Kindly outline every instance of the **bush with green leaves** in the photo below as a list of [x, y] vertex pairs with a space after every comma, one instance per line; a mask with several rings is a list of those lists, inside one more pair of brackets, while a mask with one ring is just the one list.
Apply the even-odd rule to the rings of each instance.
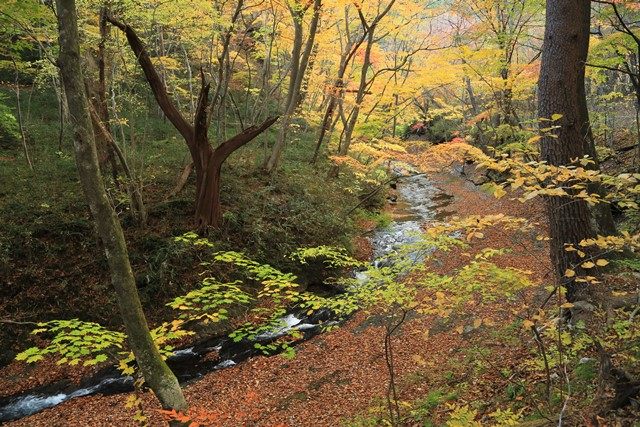
[[123, 349], [126, 337], [124, 333], [109, 330], [96, 323], [90, 322], [84, 322], [77, 319], [69, 320], [54, 320], [47, 322], [38, 323], [38, 328], [33, 330], [32, 334], [45, 334], [53, 336], [48, 345], [42, 348], [38, 347], [30, 347], [16, 356], [16, 360], [23, 360], [28, 363], [36, 362], [49, 355], [55, 355], [59, 357], [58, 364], [76, 365], [82, 361], [84, 366], [94, 365], [107, 360], [112, 353]]
[[185, 295], [176, 298], [166, 305], [181, 312], [179, 316], [181, 319], [185, 319], [216, 323], [228, 319], [229, 311], [229, 307], [236, 305], [244, 305], [248, 304], [252, 301], [252, 297], [237, 285], [241, 282], [225, 283], [221, 283], [212, 278], [205, 278], [200, 288], [192, 291]]
[[10, 108], [4, 104], [4, 97], [0, 97], [0, 147], [5, 149], [18, 147], [20, 143], [20, 129], [16, 118]]
[[301, 248], [292, 253], [290, 257], [295, 260], [304, 265], [311, 261], [320, 259], [326, 267], [333, 268], [352, 268], [361, 267], [365, 265], [364, 263], [356, 260], [348, 255], [345, 249], [322, 245], [323, 246]]
[[[38, 323], [32, 334], [39, 334], [50, 338], [45, 346], [40, 347], [36, 346], [28, 348], [16, 356], [16, 360], [32, 363], [37, 362], [48, 356], [59, 357], [56, 363], [61, 364], [78, 365], [81, 361], [84, 366], [96, 365], [118, 355], [132, 361], [133, 357], [127, 347], [126, 334], [108, 329], [94, 322], [87, 322], [76, 319], [69, 320], [56, 320]], [[164, 358], [170, 357], [174, 349], [170, 342], [181, 339], [193, 333], [182, 328], [184, 322], [180, 320], [175, 320], [171, 322], [165, 322], [151, 331], [151, 335]]]

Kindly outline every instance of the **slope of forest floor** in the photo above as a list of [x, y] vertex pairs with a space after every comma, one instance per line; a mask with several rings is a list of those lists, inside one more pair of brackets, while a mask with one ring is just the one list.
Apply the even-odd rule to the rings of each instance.
[[[388, 376], [383, 349], [383, 329], [375, 313], [360, 312], [343, 327], [316, 337], [297, 348], [297, 356], [290, 361], [280, 357], [257, 357], [235, 367], [207, 375], [202, 379], [185, 387], [185, 392], [195, 414], [205, 414], [210, 425], [303, 426], [376, 425], [384, 416]], [[529, 413], [535, 412], [527, 401], [526, 387], [534, 387], [538, 379], [533, 379], [531, 384], [521, 380], [526, 374], [519, 362], [533, 350], [519, 340], [516, 319], [493, 319], [506, 326], [503, 331], [473, 326], [475, 319], [496, 317], [496, 313], [504, 311], [504, 301], [496, 301], [500, 311], [489, 305], [471, 307], [455, 316], [455, 321], [445, 322], [423, 315], [412, 316], [394, 339], [395, 365], [399, 395], [408, 424], [439, 423], [444, 421], [451, 410], [447, 404], [481, 403], [483, 413], [515, 405]], [[500, 258], [499, 265], [531, 270], [533, 279], [542, 286], [550, 280], [550, 269], [545, 241], [537, 241], [533, 232], [505, 231], [496, 227], [486, 233], [485, 238], [474, 242], [470, 250], [435, 258], [436, 268], [440, 273], [456, 269], [468, 260], [468, 256], [487, 247], [511, 247], [512, 252]], [[95, 426], [132, 425], [135, 410], [124, 408], [128, 395], [79, 398], [11, 424], [16, 426], [59, 425]], [[458, 175], [444, 172], [430, 175], [440, 189], [453, 196], [453, 202], [446, 209], [448, 214], [461, 216], [507, 213], [536, 221], [542, 218], [541, 206], [535, 203], [525, 205], [507, 198], [499, 200]], [[142, 396], [146, 415], [150, 416], [152, 425], [162, 425], [157, 403], [150, 392]], [[462, 324], [464, 333], [456, 331]]]
[[[521, 425], [536, 426], [557, 425], [564, 394], [554, 395], [548, 407], [542, 398], [546, 379], [543, 370], [532, 369], [528, 362], [537, 357], [538, 348], [530, 332], [522, 327], [522, 305], [538, 301], [549, 293], [544, 288], [553, 281], [546, 240], [537, 237], [546, 233], [544, 208], [537, 199], [522, 204], [513, 196], [495, 199], [490, 187], [473, 184], [473, 167], [444, 164], [435, 168], [430, 164], [428, 176], [440, 190], [452, 197], [451, 203], [440, 209], [439, 217], [503, 214], [525, 218], [536, 225], [533, 230], [508, 230], [503, 227], [485, 229], [484, 238], [471, 240], [469, 248], [435, 255], [429, 267], [441, 274], [452, 272], [467, 264], [469, 259], [486, 248], [506, 248], [510, 251], [495, 259], [497, 266], [528, 270], [535, 286], [515, 301], [500, 300], [479, 304], [469, 304], [446, 320], [427, 315], [412, 313], [393, 338], [394, 366], [403, 425], [416, 426], [444, 425], [456, 408], [473, 408], [482, 425], [496, 425], [496, 410], [522, 414]], [[208, 374], [184, 388], [194, 419], [211, 426], [364, 426], [386, 425], [389, 376], [384, 353], [384, 320], [378, 312], [361, 311], [341, 327], [296, 346], [296, 358], [288, 359], [278, 356], [253, 358], [234, 367]], [[135, 408], [126, 407], [131, 394], [75, 398], [56, 407], [8, 424], [14, 426], [93, 426], [134, 425]], [[594, 397], [594, 375], [588, 374], [584, 380], [577, 378], [569, 407], [563, 414], [564, 425], [609, 425], [632, 426], [638, 414], [629, 409], [610, 414], [608, 421], [595, 416], [604, 412]], [[142, 407], [152, 426], [164, 424], [158, 403], [150, 392], [141, 394]], [[359, 238], [355, 244], [364, 253], [367, 249], [366, 244]], [[592, 352], [584, 350], [584, 360], [594, 360]], [[420, 156], [403, 159], [420, 165]], [[395, 208], [389, 204], [386, 211], [393, 218]], [[5, 380], [2, 389], [12, 385]]]
[[[10, 362], [24, 347], [33, 325], [20, 323], [76, 318], [95, 322], [109, 328], [120, 328], [121, 324], [102, 248], [97, 244], [93, 223], [81, 191], [72, 150], [71, 133], [67, 129], [61, 147], [53, 143], [34, 144], [31, 152], [35, 170], [29, 170], [17, 149], [0, 149], [0, 284], [0, 367]], [[348, 245], [356, 230], [353, 221], [345, 220], [344, 213], [358, 202], [353, 180], [327, 181], [323, 179], [328, 162], [323, 159], [313, 166], [308, 163], [315, 141], [315, 133], [300, 128], [294, 134], [299, 140], [284, 154], [283, 165], [278, 174], [267, 176], [259, 172], [263, 154], [261, 144], [276, 138], [275, 130], [268, 131], [256, 141], [233, 154], [225, 164], [222, 176], [224, 228], [210, 237], [220, 251], [241, 249], [254, 259], [270, 262], [288, 272], [296, 265], [286, 265], [286, 256], [301, 246]], [[110, 171], [105, 171], [109, 195], [123, 224], [131, 261], [146, 314], [151, 324], [157, 325], [174, 314], [166, 303], [200, 285], [199, 270], [192, 268], [202, 261], [199, 251], [176, 243], [174, 238], [193, 229], [195, 178], [191, 176], [182, 192], [168, 199], [188, 155], [188, 151], [173, 127], [161, 117], [142, 109], [131, 126], [131, 138], [130, 167], [139, 174], [149, 218], [145, 227], [138, 227], [130, 213], [126, 195], [111, 180]], [[29, 138], [34, 141], [51, 141], [51, 135], [58, 135], [55, 97], [51, 91], [36, 89], [33, 93], [31, 114], [38, 122], [29, 128]], [[0, 95], [12, 99], [4, 88], [0, 87]], [[0, 390], [1, 397], [16, 390]]]

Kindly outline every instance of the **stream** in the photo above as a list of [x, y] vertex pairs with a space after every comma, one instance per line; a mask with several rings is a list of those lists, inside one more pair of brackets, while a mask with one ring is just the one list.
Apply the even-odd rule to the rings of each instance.
[[[194, 346], [178, 350], [167, 361], [180, 382], [184, 385], [214, 371], [232, 367], [254, 356], [262, 353], [254, 347], [254, 343], [269, 343], [293, 330], [298, 330], [303, 334], [297, 343], [307, 340], [320, 333], [332, 322], [337, 323], [329, 310], [319, 310], [309, 316], [301, 312], [292, 312], [281, 319], [281, 325], [257, 336], [254, 341], [245, 340], [236, 343], [228, 337], [216, 337], [200, 342]], [[398, 176], [411, 175], [398, 181], [397, 188], [398, 196], [393, 210], [394, 220], [386, 227], [375, 231], [371, 238], [374, 254], [372, 263], [375, 267], [383, 263], [386, 258], [404, 245], [414, 243], [418, 240], [423, 223], [439, 219], [437, 210], [447, 205], [451, 197], [441, 191], [425, 176], [410, 168], [395, 166], [393, 170]], [[133, 390], [133, 377], [122, 376], [115, 367], [106, 368], [79, 384], [75, 384], [68, 380], [59, 381], [18, 395], [0, 398], [0, 423], [25, 417], [75, 398], [97, 394], [110, 395]], [[366, 275], [355, 273], [358, 280], [367, 280]], [[206, 357], [217, 351], [218, 358]]]

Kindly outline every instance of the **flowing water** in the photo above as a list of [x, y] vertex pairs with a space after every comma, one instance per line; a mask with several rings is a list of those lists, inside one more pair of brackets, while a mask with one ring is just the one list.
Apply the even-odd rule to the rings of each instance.
[[[306, 340], [322, 332], [325, 327], [335, 321], [331, 319], [331, 313], [327, 310], [319, 310], [310, 316], [297, 312], [290, 313], [281, 319], [281, 324], [269, 331], [258, 335], [254, 341], [244, 340], [240, 342], [235, 342], [227, 337], [216, 337], [191, 347], [177, 350], [167, 362], [182, 384], [196, 380], [209, 372], [232, 367], [246, 359], [261, 353], [254, 346], [255, 342], [269, 343], [293, 330], [299, 330], [303, 336], [298, 342]], [[399, 250], [404, 245], [414, 243], [418, 241], [423, 223], [439, 219], [436, 210], [446, 205], [450, 197], [438, 190], [429, 179], [413, 170], [396, 166], [393, 171], [399, 175], [413, 175], [398, 181], [398, 199], [394, 211], [395, 220], [386, 227], [375, 232], [371, 239], [374, 250], [374, 265], [383, 264], [388, 256]], [[18, 419], [57, 405], [71, 399], [96, 394], [114, 394], [133, 390], [133, 378], [123, 376], [114, 368], [107, 368], [78, 385], [63, 381], [38, 388], [22, 394], [0, 399], [0, 422]], [[360, 272], [355, 275], [359, 280], [367, 280], [365, 272]], [[218, 358], [212, 358], [206, 356], [217, 351]], [[408, 254], [416, 262], [419, 255]]]

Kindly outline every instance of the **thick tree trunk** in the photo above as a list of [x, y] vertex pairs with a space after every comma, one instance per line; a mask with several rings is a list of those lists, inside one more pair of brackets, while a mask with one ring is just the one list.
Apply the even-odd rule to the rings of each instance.
[[[578, 99], [580, 132], [586, 141], [587, 152], [585, 153], [596, 162], [587, 167], [594, 170], [600, 170], [599, 161], [595, 146], [595, 142], [591, 125], [587, 103], [585, 80], [586, 63], [588, 51], [589, 34], [587, 34], [586, 48], [585, 46], [581, 55], [582, 65], [580, 69], [577, 82], [578, 86]], [[599, 235], [612, 235], [617, 234], [616, 227], [613, 218], [610, 205], [606, 203], [600, 203], [593, 207], [592, 214], [595, 220], [595, 229]], [[598, 184], [594, 184], [589, 187], [589, 191], [604, 196], [605, 190]], [[590, 24], [590, 15], [586, 30], [589, 31]]]
[[156, 395], [164, 408], [186, 411], [187, 404], [176, 378], [163, 360], [152, 338], [142, 310], [121, 226], [107, 197], [99, 169], [95, 142], [84, 85], [80, 56], [75, 0], [56, 0], [59, 26], [60, 52], [59, 63], [67, 98], [74, 138], [74, 148], [78, 170], [84, 193], [96, 223], [99, 236], [104, 246], [114, 288], [119, 307], [130, 345], [146, 382]]
[[[547, 134], [541, 140], [541, 157], [551, 165], [568, 165], [575, 159], [591, 153], [590, 142], [585, 131], [588, 127], [588, 117], [584, 116], [583, 105], [584, 101], [584, 71], [589, 42], [590, 8], [590, 0], [547, 1], [546, 10], [546, 24], [539, 87], [539, 118], [548, 119], [555, 114], [562, 114], [562, 118], [556, 123], [559, 127], [552, 136]], [[565, 244], [578, 244], [581, 240], [595, 236], [590, 211], [586, 202], [566, 197], [548, 197], [547, 204], [551, 242], [551, 258], [557, 274], [567, 289], [567, 297], [569, 301], [578, 299], [584, 287], [573, 280], [564, 277], [566, 269], [573, 269], [579, 272], [580, 259], [574, 252], [565, 252]]]
[[[199, 229], [203, 229], [209, 226], [218, 227], [222, 225], [222, 213], [220, 187], [220, 179], [222, 166], [228, 157], [239, 148], [245, 145], [269, 128], [279, 117], [273, 117], [268, 119], [260, 125], [252, 126], [210, 151], [205, 148], [200, 157], [203, 161], [201, 175], [198, 181], [197, 188], [196, 217]], [[207, 144], [201, 146], [211, 148], [207, 140]]]
[[[208, 136], [209, 125], [213, 114], [208, 112], [208, 101], [210, 89], [210, 84], [205, 81], [204, 74], [201, 69], [201, 88], [198, 100], [193, 124], [188, 122], [171, 100], [165, 86], [141, 40], [131, 26], [117, 20], [107, 11], [104, 16], [106, 20], [123, 31], [133, 52], [136, 56], [159, 106], [165, 115], [183, 137], [190, 153], [196, 173], [196, 219], [198, 227], [202, 232], [208, 227], [220, 227], [222, 220], [222, 215], [220, 201], [220, 172], [222, 164], [234, 151], [246, 144], [270, 127], [279, 117], [269, 118], [261, 124], [249, 128], [213, 149]], [[222, 89], [219, 81], [214, 94], [214, 101], [227, 89]], [[234, 22], [241, 10], [242, 2], [238, 2]], [[227, 32], [227, 39], [232, 36]], [[225, 44], [227, 50], [228, 46], [228, 40]]]

